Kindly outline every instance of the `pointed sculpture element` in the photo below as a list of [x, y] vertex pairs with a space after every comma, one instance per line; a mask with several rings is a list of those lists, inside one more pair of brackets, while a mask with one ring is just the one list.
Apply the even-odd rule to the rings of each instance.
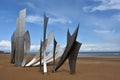
[[67, 45], [61, 58], [59, 62], [58, 61], [58, 65], [57, 63], [53, 68], [53, 72], [56, 72], [59, 67], [62, 66], [62, 65], [65, 61], [70, 55], [70, 51], [76, 40], [78, 32], [79, 26], [79, 24], [77, 28], [71, 37], [68, 37], [71, 39], [69, 40]]
[[15, 60], [15, 64], [19, 66], [21, 66], [24, 56], [24, 41], [25, 27], [25, 21], [26, 13], [26, 9], [24, 9], [20, 11], [20, 15], [17, 20], [17, 24], [16, 35], [16, 49]]
[[71, 37], [71, 35], [69, 31], [69, 30], [68, 28], [67, 35], [67, 44], [69, 44], [69, 41]]
[[55, 53], [57, 42], [54, 37], [54, 42], [53, 53], [53, 62], [55, 66]]
[[24, 66], [26, 64], [27, 58], [27, 54], [29, 53], [30, 49], [30, 35], [28, 31], [25, 32], [25, 21], [26, 13], [26, 9], [24, 9], [20, 11], [19, 16], [17, 19], [16, 24], [16, 31], [13, 33], [11, 41], [12, 45], [12, 49], [11, 52], [12, 50], [11, 55], [11, 63], [15, 63], [15, 65], [20, 66]]
[[48, 20], [49, 19], [44, 13], [44, 34], [43, 38], [44, 40], [42, 41], [45, 41], [46, 37], [46, 32]]
[[[77, 56], [79, 52], [80, 46], [81, 48], [82, 43], [80, 43], [76, 41], [75, 42], [70, 51], [69, 61], [70, 73], [73, 74], [75, 73], [76, 63]], [[71, 37], [71, 35], [68, 28], [67, 37], [67, 42], [68, 44]]]
[[31, 40], [30, 42], [30, 36], [29, 31], [26, 31], [24, 35], [24, 57], [22, 63], [21, 67], [22, 66], [25, 66], [27, 59], [30, 49], [30, 44]]
[[15, 48], [16, 44], [16, 39], [15, 32], [14, 32], [11, 38], [11, 63], [14, 64], [15, 62], [15, 53], [16, 49], [15, 51], [16, 46]]
[[61, 65], [62, 67], [62, 65], [68, 57], [69, 61], [70, 72], [71, 74], [75, 73], [76, 63], [77, 56], [79, 51], [80, 47], [82, 44], [76, 41], [76, 38], [78, 33], [79, 25], [78, 26], [73, 35], [72, 34], [72, 37], [70, 33], [68, 29], [67, 36], [67, 45], [63, 54], [60, 60], [57, 65], [56, 64], [53, 68], [53, 72], [57, 71], [57, 68], [58, 70]]
[[42, 48], [43, 42], [41, 40], [40, 47], [40, 72], [42, 69], [41, 65], [42, 67], [41, 59], [42, 61]]
[[[48, 16], [47, 18], [45, 14], [44, 16], [44, 36], [43, 40], [44, 38], [43, 43], [44, 45], [48, 45], [45, 43], [46, 37], [46, 32], [48, 20]], [[47, 66], [45, 56], [46, 58], [46, 54], [47, 53], [43, 52], [44, 64], [43, 63], [44, 73], [48, 72], [47, 71]], [[43, 49], [45, 49], [45, 46], [43, 46]]]

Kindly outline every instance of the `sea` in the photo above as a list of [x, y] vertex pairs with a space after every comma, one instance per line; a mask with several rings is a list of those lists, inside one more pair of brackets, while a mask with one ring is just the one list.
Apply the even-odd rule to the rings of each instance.
[[78, 57], [119, 57], [120, 59], [120, 52], [79, 52]]

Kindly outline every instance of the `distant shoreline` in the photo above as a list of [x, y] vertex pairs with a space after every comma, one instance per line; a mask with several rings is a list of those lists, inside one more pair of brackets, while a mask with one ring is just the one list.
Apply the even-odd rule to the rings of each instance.
[[79, 54], [78, 56], [79, 58], [84, 57], [89, 57], [102, 58], [120, 58], [120, 55], [98, 55], [86, 54]]

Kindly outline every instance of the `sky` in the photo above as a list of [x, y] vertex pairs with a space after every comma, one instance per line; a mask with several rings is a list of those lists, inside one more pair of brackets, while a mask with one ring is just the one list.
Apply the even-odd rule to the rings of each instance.
[[11, 37], [13, 33], [16, 29], [16, 20], [19, 15], [19, 11], [25, 8], [26, 8], [26, 22], [25, 29], [29, 31], [31, 39], [31, 51], [37, 51], [39, 50], [40, 42], [43, 38], [43, 22], [44, 14], [49, 17], [48, 25], [47, 30], [47, 36], [52, 30], [54, 33], [54, 35], [59, 45], [62, 47], [66, 46], [67, 38], [67, 29], [69, 29], [72, 35], [78, 24], [80, 25], [77, 40], [77, 41], [82, 43], [82, 45], [80, 49], [80, 51], [120, 51], [120, 0], [1, 0], [0, 5], [0, 50], [7, 51], [11, 51]]

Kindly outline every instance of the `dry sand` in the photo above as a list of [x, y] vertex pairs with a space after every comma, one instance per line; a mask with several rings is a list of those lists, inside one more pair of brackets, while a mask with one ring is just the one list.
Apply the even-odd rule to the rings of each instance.
[[[86, 57], [82, 57], [77, 60], [76, 69], [76, 73], [73, 75], [72, 76], [69, 72], [69, 68], [68, 61], [65, 62], [61, 68], [60, 67], [56, 73], [52, 73], [52, 71], [51, 70], [53, 65], [49, 65], [48, 68], [48, 72], [46, 76], [46, 80], [120, 80], [120, 58], [100, 58]], [[44, 76], [42, 72], [41, 73], [39, 67], [18, 67], [13, 64], [10, 64], [10, 55], [8, 54], [0, 54], [0, 80], [44, 80]]]

